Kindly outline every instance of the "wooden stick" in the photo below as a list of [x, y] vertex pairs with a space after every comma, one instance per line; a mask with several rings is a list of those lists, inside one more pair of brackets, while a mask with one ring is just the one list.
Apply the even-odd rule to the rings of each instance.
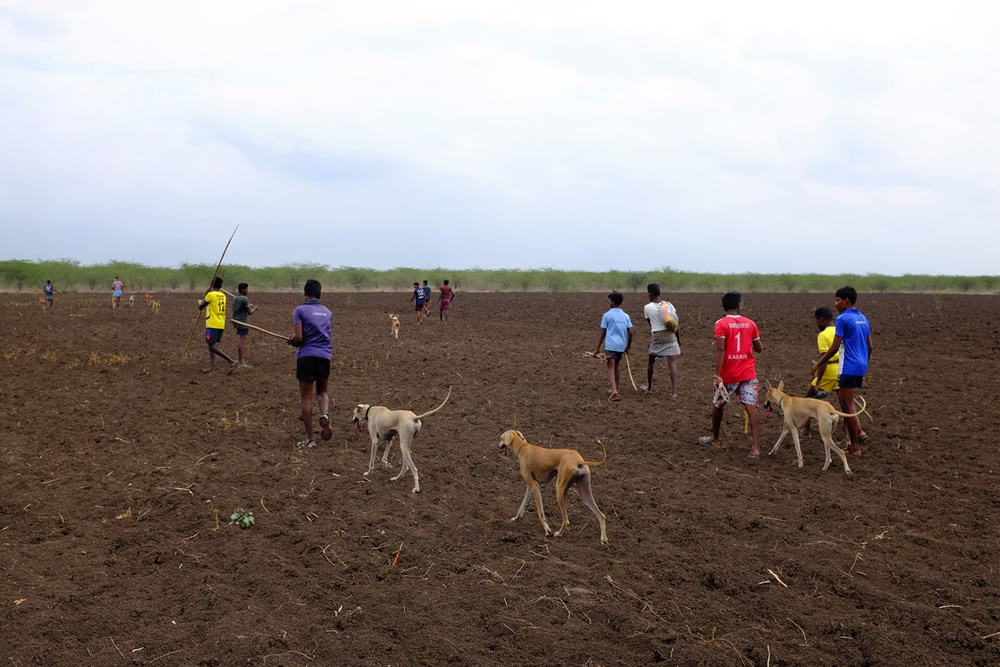
[[[209, 290], [210, 290], [219, 274], [223, 260], [230, 244], [239, 226], [237, 224], [221, 255], [212, 279], [209, 285]], [[190, 332], [182, 353], [182, 358], [186, 358], [189, 345], [195, 331], [198, 323], [202, 318], [200, 312]]]
[[288, 341], [288, 336], [276, 333], [255, 325], [245, 322], [241, 322], [231, 318], [228, 320], [239, 326], [249, 328], [271, 336]]
[[625, 358], [629, 376], [633, 387], [635, 391], [639, 391], [634, 380], [630, 366], [629, 358], [627, 353], [623, 353]]

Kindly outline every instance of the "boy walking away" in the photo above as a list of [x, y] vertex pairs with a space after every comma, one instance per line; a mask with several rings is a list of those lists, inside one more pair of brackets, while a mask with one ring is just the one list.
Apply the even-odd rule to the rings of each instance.
[[332, 353], [331, 325], [332, 313], [319, 302], [321, 295], [321, 284], [312, 278], [304, 284], [304, 303], [296, 307], [293, 312], [294, 334], [288, 338], [288, 343], [297, 348], [296, 376], [300, 385], [301, 415], [305, 431], [305, 438], [296, 444], [299, 448], [316, 446], [312, 426], [313, 390], [319, 401], [321, 434], [322, 440], [328, 440], [333, 436], [328, 413], [329, 408], [328, 383]]
[[754, 352], [762, 353], [762, 345], [756, 323], [740, 314], [741, 293], [733, 291], [722, 296], [722, 307], [727, 314], [715, 323], [715, 373], [711, 436], [704, 436], [698, 440], [702, 445], [720, 448], [720, 431], [725, 405], [731, 397], [737, 397], [747, 413], [751, 430], [752, 448], [747, 458], [754, 460], [759, 459], [759, 421], [757, 409], [758, 391], [758, 381], [756, 377]]
[[631, 318], [621, 308], [623, 301], [623, 295], [617, 291], [608, 295], [610, 309], [602, 316], [600, 336], [592, 356], [597, 356], [603, 342], [607, 359], [608, 376], [611, 387], [609, 401], [619, 401], [620, 371], [619, 366], [623, 355], [627, 354], [630, 348], [633, 335]]
[[423, 316], [429, 316], [430, 312], [429, 307], [431, 302], [432, 288], [428, 284], [428, 280], [423, 280], [423, 284], [422, 289], [424, 297]]
[[43, 287], [44, 298], [48, 309], [52, 309], [51, 308], [54, 302], [54, 295], [57, 291], [52, 284], [50, 280], [47, 280], [45, 285]]
[[439, 310], [439, 323], [447, 323], [450, 313], [451, 305], [451, 301], [454, 296], [454, 291], [449, 285], [449, 280], [445, 279], [440, 289]]
[[120, 307], [120, 300], [123, 293], [124, 286], [122, 282], [117, 275], [112, 283], [113, 295], [113, 308]]
[[249, 314], [250, 316], [256, 311], [257, 307], [250, 303], [248, 296], [248, 284], [244, 282], [238, 285], [238, 295], [234, 298], [233, 305], [233, 319], [237, 321], [233, 323], [238, 337], [237, 350], [237, 362], [240, 367], [245, 368], [252, 368], [246, 358], [246, 345], [249, 332], [249, 328], [238, 323], [247, 323]]
[[214, 370], [216, 356], [223, 358], [230, 364], [230, 374], [236, 367], [237, 363], [218, 347], [224, 332], [226, 320], [226, 296], [221, 290], [224, 281], [220, 276], [214, 280], [212, 289], [207, 291], [205, 297], [199, 301], [199, 310], [206, 310], [206, 340], [209, 351], [209, 366], [202, 371], [208, 374]]
[[[807, 389], [806, 397], [824, 399], [829, 393], [838, 391], [839, 386], [837, 382], [839, 359], [839, 352], [833, 354], [826, 363], [816, 365], [818, 370]], [[824, 306], [816, 309], [814, 315], [816, 324], [819, 331], [817, 338], [817, 346], [821, 357], [828, 351], [832, 344], [835, 336], [834, 317], [830, 308]]]
[[424, 312], [425, 293], [418, 282], [413, 282], [413, 292], [409, 301], [415, 304], [416, 319], [418, 324], [422, 324]]
[[667, 358], [671, 386], [671, 397], [677, 397], [677, 358], [680, 354], [677, 313], [672, 304], [660, 298], [661, 290], [657, 283], [647, 285], [648, 302], [644, 308], [644, 315], [651, 328], [651, 338], [647, 370], [647, 384], [639, 386], [641, 391], [652, 391], [654, 366], [656, 359]]
[[[863, 380], [866, 374], [873, 349], [871, 338], [870, 324], [866, 318], [855, 306], [857, 299], [857, 291], [852, 287], [846, 286], [836, 291], [834, 304], [839, 314], [836, 320], [834, 338], [827, 351], [811, 369], [810, 374], [816, 376], [822, 366], [826, 364], [840, 351], [838, 375], [839, 399], [842, 411], [848, 413], [856, 412], [854, 400], [857, 390], [862, 388]], [[855, 416], [845, 418], [850, 440], [850, 453], [856, 456], [862, 456], [861, 444], [867, 441], [867, 436], [861, 431], [859, 418]]]

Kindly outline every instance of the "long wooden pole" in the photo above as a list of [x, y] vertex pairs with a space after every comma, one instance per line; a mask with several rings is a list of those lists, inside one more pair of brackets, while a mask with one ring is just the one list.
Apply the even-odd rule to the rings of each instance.
[[[223, 261], [229, 246], [239, 226], [237, 225], [229, 239], [223, 251], [214, 273], [208, 289], [211, 289], [220, 272]], [[182, 352], [182, 358], [187, 358], [187, 351], [191, 340], [197, 327], [198, 322], [202, 319], [200, 312], [189, 333], [189, 336]]]
[[230, 318], [229, 321], [236, 324], [241, 327], [246, 327], [283, 340], [288, 340], [288, 336], [273, 332], [258, 326]]

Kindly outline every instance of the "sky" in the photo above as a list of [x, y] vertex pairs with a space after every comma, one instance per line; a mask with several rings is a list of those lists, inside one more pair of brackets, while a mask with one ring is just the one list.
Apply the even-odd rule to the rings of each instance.
[[597, 271], [671, 269], [716, 272], [996, 275], [1000, 228], [1000, 5], [983, 1], [707, 2], [550, 0], [191, 1], [101, 0], [0, 1], [0, 259], [73, 259], [88, 265], [117, 260], [160, 266], [214, 262], [238, 224], [226, 261], [258, 267], [302, 262], [375, 268], [548, 268]]

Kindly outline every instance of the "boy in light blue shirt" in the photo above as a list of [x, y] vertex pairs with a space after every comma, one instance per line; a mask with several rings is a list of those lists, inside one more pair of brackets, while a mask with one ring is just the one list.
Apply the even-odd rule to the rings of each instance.
[[603, 316], [601, 322], [601, 334], [592, 356], [597, 356], [603, 342], [607, 359], [607, 366], [609, 382], [611, 386], [609, 401], [619, 401], [620, 397], [618, 389], [620, 384], [619, 364], [622, 357], [629, 351], [633, 338], [632, 322], [628, 314], [621, 309], [623, 301], [623, 295], [616, 291], [608, 295], [610, 308]]

